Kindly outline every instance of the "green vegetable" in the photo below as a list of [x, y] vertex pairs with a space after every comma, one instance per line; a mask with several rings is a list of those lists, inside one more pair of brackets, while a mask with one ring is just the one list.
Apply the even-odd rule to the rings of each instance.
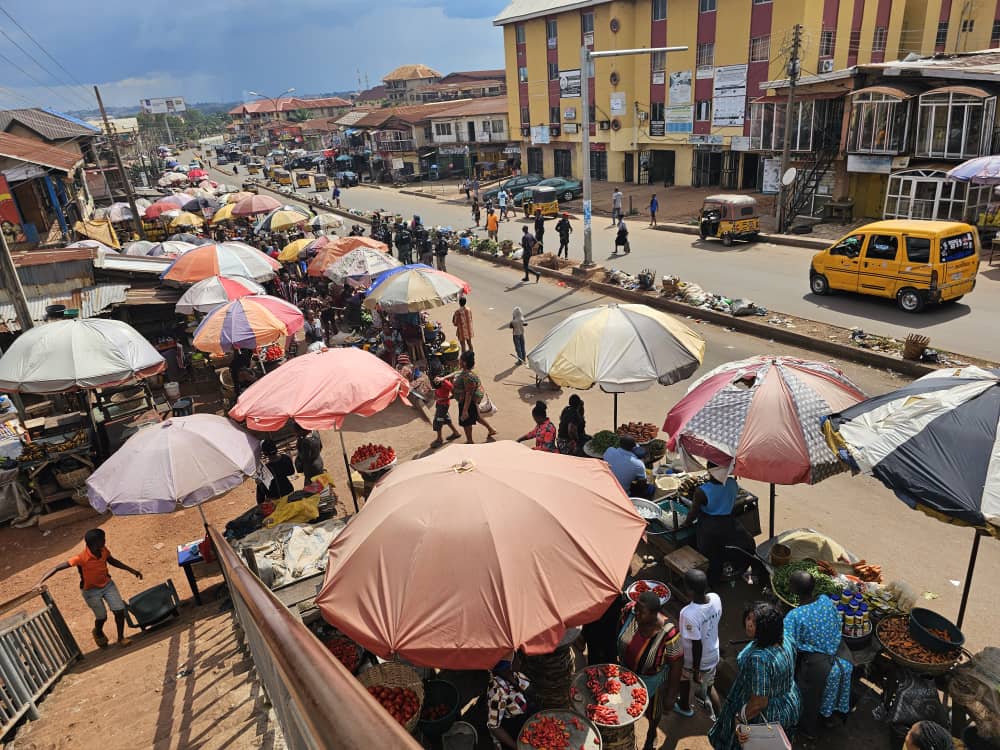
[[812, 560], [802, 560], [789, 563], [776, 569], [771, 578], [772, 587], [775, 592], [788, 602], [795, 605], [799, 604], [798, 596], [790, 592], [789, 577], [796, 571], [804, 571], [812, 574], [815, 584], [814, 589], [816, 596], [828, 595], [841, 592], [841, 587], [828, 575], [822, 572]]
[[596, 433], [591, 440], [591, 449], [595, 452], [602, 455], [609, 447], [618, 447], [620, 442], [619, 436], [609, 430], [603, 430]]

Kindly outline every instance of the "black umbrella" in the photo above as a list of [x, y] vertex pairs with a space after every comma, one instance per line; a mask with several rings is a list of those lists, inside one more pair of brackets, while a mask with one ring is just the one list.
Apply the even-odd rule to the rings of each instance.
[[172, 241], [176, 241], [187, 242], [196, 245], [212, 244], [213, 240], [195, 235], [190, 233], [178, 233], [176, 234], [170, 235], [168, 239]]
[[207, 209], [212, 212], [217, 211], [221, 204], [214, 198], [202, 196], [194, 196], [182, 206], [184, 211], [197, 212], [203, 212]]

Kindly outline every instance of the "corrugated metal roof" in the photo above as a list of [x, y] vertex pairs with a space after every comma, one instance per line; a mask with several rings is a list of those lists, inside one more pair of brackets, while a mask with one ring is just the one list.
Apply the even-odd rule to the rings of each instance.
[[105, 254], [94, 261], [94, 267], [106, 271], [115, 271], [135, 273], [154, 274], [159, 275], [172, 263], [173, 259], [148, 256], [133, 256]]
[[0, 111], [0, 130], [6, 130], [12, 122], [16, 121], [37, 133], [48, 140], [61, 140], [100, 133], [99, 129], [74, 117], [53, 111], [39, 108], [25, 108]]
[[130, 306], [168, 304], [173, 305], [177, 303], [182, 295], [183, 290], [164, 287], [153, 288], [143, 287], [132, 287], [128, 289], [125, 304]]
[[[46, 318], [46, 308], [50, 305], [62, 304], [69, 308], [80, 309], [79, 318], [93, 317], [103, 312], [114, 305], [125, 303], [129, 284], [101, 284], [93, 286], [64, 291], [55, 289], [43, 294], [32, 295], [26, 290], [28, 306], [33, 322], [42, 323]], [[4, 332], [14, 332], [20, 329], [13, 303], [0, 301], [0, 329]]]
[[6, 157], [66, 172], [70, 172], [83, 161], [81, 155], [68, 153], [54, 146], [48, 145], [40, 141], [15, 136], [8, 133], [0, 133], [0, 156]]

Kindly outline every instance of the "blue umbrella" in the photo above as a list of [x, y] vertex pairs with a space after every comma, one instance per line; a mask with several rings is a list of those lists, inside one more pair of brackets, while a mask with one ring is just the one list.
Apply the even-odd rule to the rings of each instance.
[[947, 177], [957, 181], [985, 185], [1000, 185], [1000, 155], [991, 155], [968, 160], [958, 165], [947, 172]]

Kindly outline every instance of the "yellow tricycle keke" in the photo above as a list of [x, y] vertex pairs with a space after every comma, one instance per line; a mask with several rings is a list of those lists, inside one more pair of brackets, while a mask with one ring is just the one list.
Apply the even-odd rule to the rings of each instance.
[[295, 180], [296, 188], [308, 188], [312, 187], [311, 176], [309, 172], [295, 172]]
[[539, 209], [543, 216], [559, 216], [558, 194], [554, 187], [546, 186], [534, 186], [524, 189], [522, 203], [525, 217], [534, 216]]
[[273, 177], [274, 181], [283, 186], [292, 186], [292, 180], [291, 173], [286, 170], [278, 169], [273, 171]]
[[252, 162], [248, 164], [248, 173], [251, 175], [257, 175], [261, 173], [262, 165], [256, 162]]
[[325, 191], [329, 189], [329, 177], [324, 173], [315, 173], [313, 176], [313, 182], [314, 190], [317, 192]]
[[760, 223], [755, 199], [749, 196], [734, 194], [719, 194], [708, 196], [704, 199], [699, 218], [699, 233], [702, 240], [712, 237], [720, 238], [725, 246], [731, 246], [734, 240], [754, 241], [758, 238], [760, 230]]

